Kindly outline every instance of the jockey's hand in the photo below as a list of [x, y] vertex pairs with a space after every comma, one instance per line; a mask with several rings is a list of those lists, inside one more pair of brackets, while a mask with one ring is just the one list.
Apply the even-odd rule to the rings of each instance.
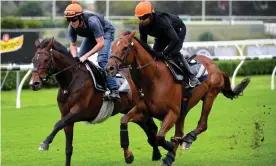
[[160, 58], [158, 59], [163, 58], [164, 58], [163, 52], [156, 52], [155, 54], [156, 58]]
[[88, 59], [87, 56], [83, 55], [85, 56], [83, 56], [79, 59], [82, 63], [83, 62]]

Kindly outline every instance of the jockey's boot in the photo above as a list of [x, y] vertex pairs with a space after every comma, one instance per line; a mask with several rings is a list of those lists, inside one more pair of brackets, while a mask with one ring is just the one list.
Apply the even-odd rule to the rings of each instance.
[[115, 101], [116, 100], [120, 100], [120, 98], [119, 91], [117, 89], [114, 89], [110, 90], [109, 99], [110, 97], [110, 99]]
[[186, 87], [184, 88], [188, 89], [193, 88], [201, 84], [200, 82], [192, 72], [188, 63], [182, 54], [179, 54], [180, 66], [182, 67], [183, 71], [188, 78], [189, 81]]

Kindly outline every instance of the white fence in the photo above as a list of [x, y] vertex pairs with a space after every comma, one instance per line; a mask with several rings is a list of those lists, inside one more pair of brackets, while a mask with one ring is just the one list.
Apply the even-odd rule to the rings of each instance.
[[[252, 45], [259, 47], [265, 45], [276, 45], [276, 39], [265, 39], [261, 40], [251, 40], [229, 41], [207, 42], [185, 42], [183, 45], [183, 49], [185, 49], [189, 47], [197, 48], [198, 47], [220, 47], [235, 46], [239, 52], [240, 56], [210, 56], [208, 57], [214, 60], [241, 60], [241, 61], [235, 70], [232, 77], [231, 83], [232, 89], [235, 85], [235, 79], [238, 72], [238, 71], [243, 64], [245, 60], [249, 60], [268, 59], [276, 59], [276, 55], [244, 55], [244, 50], [245, 46]], [[16, 108], [20, 108], [21, 105], [20, 100], [20, 96], [23, 84], [27, 79], [31, 73], [33, 66], [32, 64], [28, 65], [17, 65], [1, 66], [1, 71], [20, 70], [28, 70], [27, 74], [24, 76], [20, 83], [17, 87]], [[276, 65], [272, 72], [271, 79], [271, 90], [274, 90], [274, 79], [276, 71]], [[96, 59], [97, 55], [93, 55], [90, 59], [91, 60], [97, 64]], [[20, 78], [21, 77], [17, 77], [17, 79]], [[19, 80], [16, 81], [19, 82]]]

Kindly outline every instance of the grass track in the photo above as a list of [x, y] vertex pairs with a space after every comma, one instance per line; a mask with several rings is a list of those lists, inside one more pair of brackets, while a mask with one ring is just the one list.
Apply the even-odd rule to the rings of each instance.
[[[178, 151], [174, 165], [179, 166], [185, 165], [194, 166], [198, 165], [203, 166], [237, 165], [242, 166], [258, 166], [262, 165], [271, 166], [276, 165], [276, 91], [270, 91], [270, 76], [254, 76], [249, 86], [245, 91], [244, 96], [232, 101], [224, 97], [220, 94], [215, 103], [208, 122], [208, 130], [199, 136], [197, 140], [188, 151]], [[15, 109], [15, 91], [1, 93], [1, 108], [2, 112], [1, 119], [1, 138], [2, 136], [1, 148], [2, 166], [57, 166], [64, 165], [65, 161], [65, 137], [63, 131], [59, 132], [50, 147], [49, 151], [38, 151], [37, 149], [39, 144], [51, 131], [56, 121], [60, 118], [60, 114], [56, 104], [56, 99], [57, 89], [34, 91], [26, 90], [22, 91], [22, 108], [19, 110]], [[72, 159], [72, 166], [84, 166], [125, 165], [123, 157], [123, 152], [120, 147], [119, 138], [119, 120], [122, 115], [117, 115], [98, 125], [86, 125], [82, 123], [75, 124], [74, 143], [74, 149]], [[156, 162], [151, 162], [151, 147], [147, 144], [146, 137], [142, 130], [134, 124], [130, 123], [129, 127], [130, 147], [134, 154], [135, 158], [133, 165], [136, 166], [160, 165], [162, 161]], [[188, 114], [185, 127], [185, 134], [195, 128], [200, 115], [201, 107], [201, 103]], [[168, 139], [172, 136], [173, 130], [167, 136]], [[163, 157], [166, 152], [161, 148]], [[241, 77], [236, 80], [240, 81]]]

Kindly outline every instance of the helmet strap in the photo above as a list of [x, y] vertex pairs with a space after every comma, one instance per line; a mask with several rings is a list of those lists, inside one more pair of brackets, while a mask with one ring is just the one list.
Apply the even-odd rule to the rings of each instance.
[[77, 16], [79, 20], [79, 27], [80, 25], [85, 26], [81, 24], [84, 24], [83, 15], [82, 14], [78, 16]]

